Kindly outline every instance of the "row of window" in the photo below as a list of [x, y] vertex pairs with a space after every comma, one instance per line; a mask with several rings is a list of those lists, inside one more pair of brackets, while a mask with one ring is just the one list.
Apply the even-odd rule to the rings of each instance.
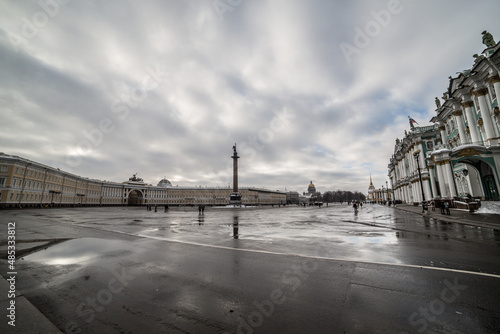
[[[42, 201], [42, 197], [45, 202], [52, 200], [58, 203], [62, 200], [62, 203], [66, 203], [71, 202], [79, 203], [83, 200], [78, 196], [64, 196], [55, 198], [48, 194], [30, 193], [22, 194], [18, 192], [11, 192], [9, 199], [11, 201], [16, 200], [14, 201], [19, 201], [20, 198], [22, 202], [23, 201]], [[84, 204], [85, 203], [89, 202], [95, 203], [100, 199], [97, 197], [87, 197], [83, 199]], [[114, 201], [119, 203], [119, 199]], [[2, 193], [0, 191], [0, 200]], [[105, 199], [108, 201], [111, 199]]]

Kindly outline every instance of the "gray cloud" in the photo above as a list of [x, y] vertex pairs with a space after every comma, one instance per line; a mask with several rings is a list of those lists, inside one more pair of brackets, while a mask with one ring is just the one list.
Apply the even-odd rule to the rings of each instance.
[[30, 158], [84, 176], [121, 182], [136, 172], [148, 182], [155, 184], [164, 176], [179, 185], [225, 185], [232, 146], [236, 141], [240, 154], [240, 184], [250, 186], [305, 191], [311, 179], [320, 191], [341, 189], [366, 192], [371, 172], [376, 186], [385, 184], [388, 163], [396, 137], [401, 137], [408, 127], [407, 116], [411, 116], [424, 126], [433, 115], [434, 96], [440, 96], [447, 87], [447, 77], [472, 65], [472, 54], [482, 52], [481, 31], [486, 29], [500, 35], [494, 24], [500, 5], [497, 1], [419, 1], [401, 0], [400, 10], [348, 62], [340, 46], [343, 42], [355, 46], [356, 31], [365, 29], [388, 5], [389, 1], [244, 1], [220, 17], [210, 1], [86, 1], [55, 5], [56, 0], [41, 1], [52, 9], [46, 14], [38, 1], [4, 2], [0, 5], [0, 101], [3, 107], [0, 127], [1, 151]]

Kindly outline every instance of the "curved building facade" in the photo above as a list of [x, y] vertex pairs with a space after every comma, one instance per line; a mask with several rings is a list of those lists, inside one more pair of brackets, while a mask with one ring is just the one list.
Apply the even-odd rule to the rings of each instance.
[[[42, 164], [20, 157], [0, 153], [0, 208], [60, 206], [89, 206], [162, 205], [178, 206], [191, 205], [227, 205], [233, 188], [215, 187], [175, 187], [166, 179], [161, 180], [156, 187], [146, 183], [135, 175], [127, 181], [121, 183], [91, 179], [79, 176]], [[242, 196], [242, 205], [277, 205], [286, 203], [286, 192], [248, 187], [239, 189]]]

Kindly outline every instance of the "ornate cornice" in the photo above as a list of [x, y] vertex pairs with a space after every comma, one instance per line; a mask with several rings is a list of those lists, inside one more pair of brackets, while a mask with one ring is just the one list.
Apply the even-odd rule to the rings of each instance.
[[450, 163], [450, 160], [446, 160], [444, 161], [436, 161], [435, 164], [439, 166], [442, 166]]
[[496, 76], [488, 77], [485, 81], [485, 82], [490, 83], [500, 82], [500, 76], [498, 75], [494, 75]]
[[458, 151], [457, 157], [465, 157], [476, 156], [480, 156], [481, 154], [481, 152], [475, 149], [471, 148], [466, 148], [468, 149], [464, 149], [459, 152]]
[[472, 108], [474, 104], [473, 103], [472, 101], [464, 101], [466, 102], [462, 102], [461, 105], [464, 108]]
[[488, 89], [486, 88], [482, 88], [474, 91], [471, 91], [472, 94], [479, 97], [480, 96], [482, 96], [488, 94]]
[[453, 115], [456, 116], [462, 116], [463, 114], [462, 110], [457, 110], [453, 112]]

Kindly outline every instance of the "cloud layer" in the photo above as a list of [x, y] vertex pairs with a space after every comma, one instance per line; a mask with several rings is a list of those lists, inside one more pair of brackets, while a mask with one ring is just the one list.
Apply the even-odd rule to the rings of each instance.
[[[367, 1], [345, 2], [324, 0], [180, 1], [43, 1], [0, 2], [0, 102], [3, 110], [0, 128], [0, 150], [8, 154], [18, 155], [88, 177], [122, 182], [135, 172], [153, 185], [165, 176], [175, 185], [223, 186], [230, 182], [232, 145], [237, 142], [240, 157], [240, 185], [304, 192], [312, 179], [319, 191], [339, 189], [366, 192], [371, 172], [376, 188], [385, 185], [388, 164], [397, 137], [403, 137], [409, 115], [425, 126], [434, 114], [434, 96], [440, 96], [447, 87], [447, 77], [472, 66], [472, 54], [482, 52], [481, 33], [484, 29], [500, 36], [496, 23], [500, 5], [497, 1]], [[342, 45], [352, 46], [347, 57]]]

